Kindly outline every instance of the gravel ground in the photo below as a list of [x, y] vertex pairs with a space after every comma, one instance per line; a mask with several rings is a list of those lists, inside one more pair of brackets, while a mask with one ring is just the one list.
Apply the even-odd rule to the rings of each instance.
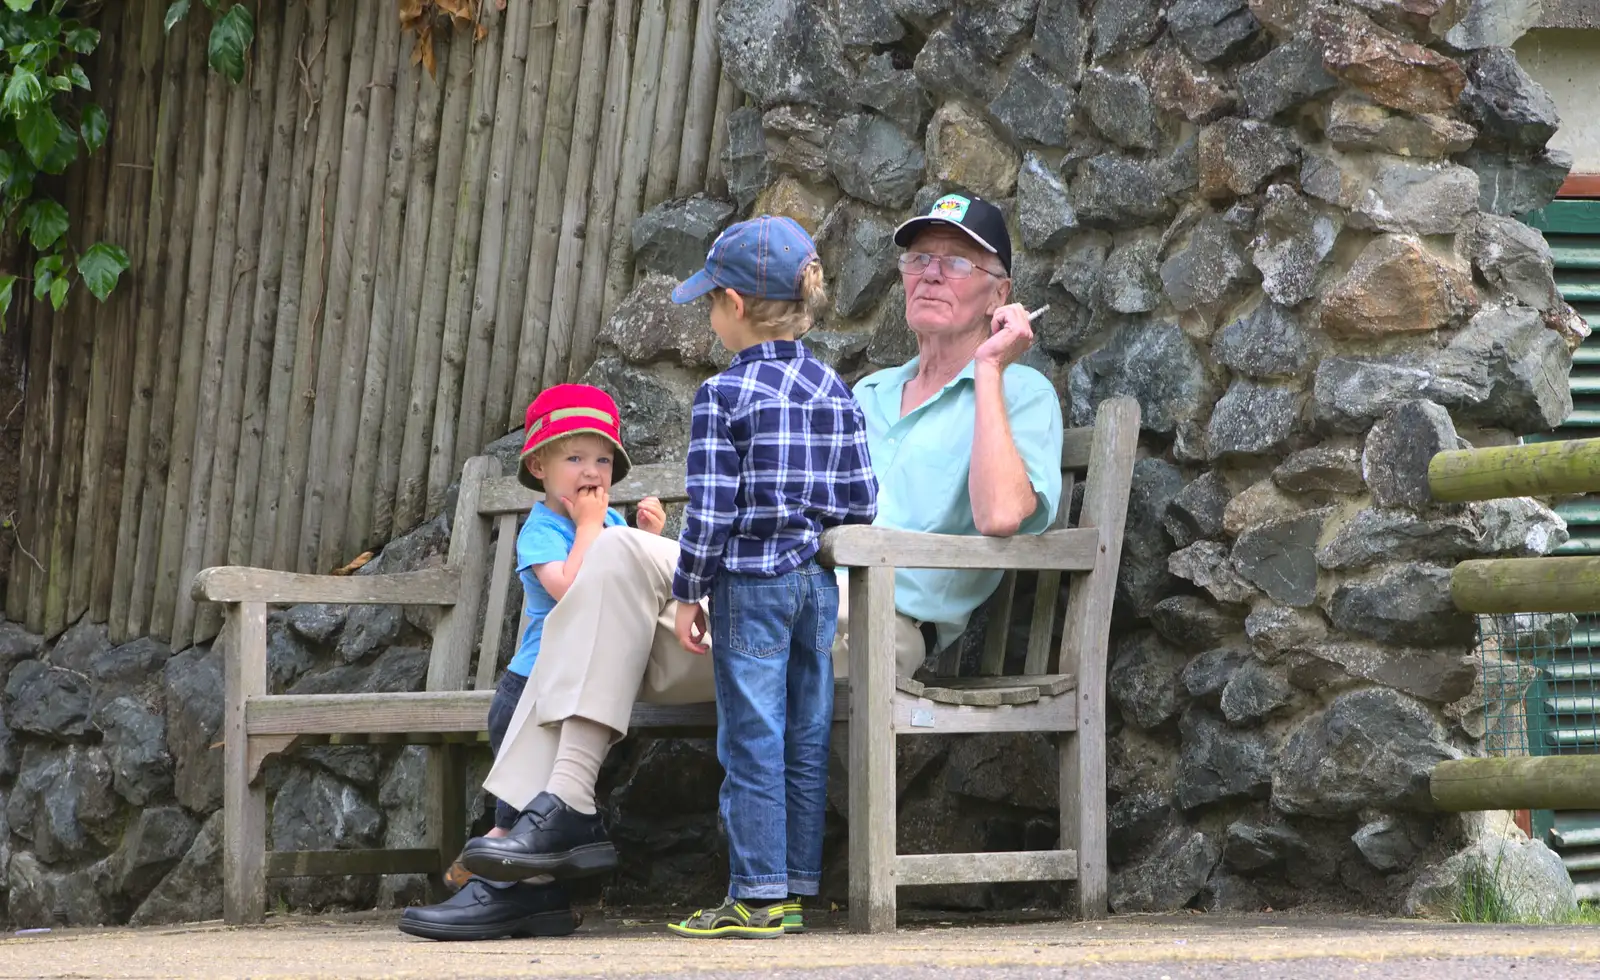
[[1278, 915], [1124, 917], [1101, 923], [1037, 922], [1019, 925], [911, 923], [892, 936], [851, 936], [838, 921], [822, 921], [811, 933], [770, 942], [698, 942], [671, 937], [659, 926], [666, 914], [629, 912], [591, 923], [570, 939], [441, 944], [407, 938], [394, 929], [394, 913], [274, 918], [262, 927], [234, 929], [215, 924], [156, 929], [68, 930], [0, 940], [0, 978], [294, 977], [395, 978], [625, 977], [634, 980], [721, 980], [725, 978], [895, 980], [1037, 980], [1081, 977], [1087, 980], [1238, 980], [1274, 977], [1313, 980], [1336, 977], [1431, 978], [1600, 978], [1600, 928], [1456, 926], [1395, 920]]

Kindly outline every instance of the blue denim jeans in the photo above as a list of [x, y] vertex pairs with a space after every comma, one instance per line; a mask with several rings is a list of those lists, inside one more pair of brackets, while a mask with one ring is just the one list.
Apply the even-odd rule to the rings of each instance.
[[767, 578], [723, 572], [716, 577], [711, 598], [712, 651], [718, 714], [718, 757], [726, 771], [718, 802], [730, 847], [730, 896], [742, 899], [770, 899], [817, 894], [820, 881], [834, 686], [831, 650], [836, 630], [839, 596], [835, 576], [810, 560], [789, 573]]
[[[487, 729], [492, 756], [497, 755], [528, 680], [525, 676], [506, 670], [501, 674], [488, 712]], [[516, 823], [520, 811], [501, 800], [496, 800], [495, 827], [508, 830]]]

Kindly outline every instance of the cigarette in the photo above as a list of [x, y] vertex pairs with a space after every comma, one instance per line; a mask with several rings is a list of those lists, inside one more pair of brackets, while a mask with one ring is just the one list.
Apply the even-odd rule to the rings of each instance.
[[1046, 304], [1028, 314], [1028, 321], [1032, 321], [1050, 309], [1050, 304]]

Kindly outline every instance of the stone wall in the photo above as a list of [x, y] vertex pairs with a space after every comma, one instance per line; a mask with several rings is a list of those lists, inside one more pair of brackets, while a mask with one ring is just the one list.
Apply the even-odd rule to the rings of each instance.
[[[1317, 906], [1400, 911], [1415, 880], [1470, 840], [1469, 827], [1427, 812], [1426, 775], [1434, 761], [1476, 751], [1485, 729], [1472, 659], [1473, 623], [1449, 606], [1447, 567], [1473, 555], [1544, 553], [1566, 537], [1560, 518], [1533, 500], [1431, 507], [1423, 475], [1432, 452], [1553, 427], [1571, 408], [1565, 377], [1582, 326], [1555, 293], [1546, 244], [1514, 218], [1553, 196], [1569, 162], [1545, 147], [1558, 121], [1546, 95], [1519, 70], [1495, 1], [1361, 0], [1319, 6], [1282, 0], [988, 0], [724, 0], [720, 28], [724, 65], [750, 103], [730, 115], [726, 198], [667, 202], [633, 228], [644, 278], [609, 322], [589, 379], [619, 398], [636, 462], [682, 458], [694, 385], [726, 361], [696, 306], [673, 307], [666, 295], [731, 219], [757, 211], [789, 214], [815, 232], [831, 277], [832, 308], [807, 341], [851, 379], [914, 354], [889, 237], [894, 225], [956, 187], [996, 200], [1013, 223], [1016, 296], [1030, 307], [1051, 303], [1030, 361], [1058, 384], [1070, 425], [1088, 424], [1100, 399], [1132, 394], [1144, 411], [1111, 649], [1110, 839], [1115, 910]], [[149, 639], [112, 648], [102, 627], [80, 622], [51, 644], [0, 621], [0, 896], [14, 925], [162, 922], [219, 915], [221, 650], [201, 646], [175, 655]], [[1042, 737], [902, 739], [899, 774], [901, 851], [1046, 848], [1056, 843], [1054, 752]], [[720, 771], [707, 741], [630, 740], [609, 759], [601, 788], [624, 859], [606, 902], [702, 900], [721, 886], [724, 863], [714, 807]], [[268, 764], [273, 848], [408, 847], [422, 842], [422, 750], [323, 745]], [[424, 610], [304, 606], [273, 612], [267, 628], [273, 691], [419, 690], [434, 620]], [[270, 901], [304, 908], [406, 903], [424, 895], [418, 878], [274, 881]], [[1052, 885], [910, 889], [906, 904], [951, 908], [1021, 907], [1055, 899]], [[440, 563], [451, 531], [443, 516], [394, 541], [358, 575]], [[846, 773], [836, 752], [825, 892], [844, 899]], [[1021, 599], [1012, 654], [1020, 657], [1031, 609]], [[482, 830], [487, 810], [473, 788], [470, 809]], [[513, 457], [517, 435], [489, 449]]]

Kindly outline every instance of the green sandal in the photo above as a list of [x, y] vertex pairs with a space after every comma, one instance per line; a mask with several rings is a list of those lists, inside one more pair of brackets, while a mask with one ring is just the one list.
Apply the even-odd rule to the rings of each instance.
[[746, 906], [743, 902], [729, 897], [720, 906], [710, 910], [700, 910], [680, 923], [668, 923], [668, 929], [678, 935], [693, 938], [729, 938], [762, 939], [781, 938], [785, 933], [785, 921], [792, 908], [787, 899], [767, 905]]
[[783, 910], [783, 930], [785, 934], [805, 933], [802, 904], [798, 898], [791, 898], [785, 904]]

